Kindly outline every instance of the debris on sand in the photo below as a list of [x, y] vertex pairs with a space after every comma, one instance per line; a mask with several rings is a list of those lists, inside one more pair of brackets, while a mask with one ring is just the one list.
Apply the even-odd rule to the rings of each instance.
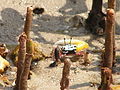
[[5, 75], [0, 75], [0, 85], [4, 87], [7, 86], [11, 85], [12, 83], [7, 79], [9, 78]]
[[6, 57], [8, 53], [8, 50], [5, 44], [0, 44], [0, 54], [3, 58], [7, 58]]
[[[41, 47], [40, 43], [33, 41], [33, 54], [32, 61], [37, 61], [42, 60], [46, 57], [48, 56], [46, 55], [41, 51]], [[13, 60], [13, 62], [15, 65], [18, 60], [18, 55], [19, 45], [17, 45], [15, 49], [11, 52], [10, 57], [11, 60]]]
[[4, 72], [4, 70], [5, 68], [10, 66], [9, 62], [6, 60], [1, 56], [0, 57], [0, 73]]

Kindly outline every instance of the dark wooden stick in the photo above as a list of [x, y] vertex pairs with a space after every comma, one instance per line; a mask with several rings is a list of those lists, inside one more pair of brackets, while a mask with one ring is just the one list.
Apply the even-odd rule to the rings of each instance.
[[69, 81], [70, 69], [71, 63], [70, 62], [70, 58], [69, 60], [68, 58], [64, 60], [64, 65], [62, 74], [62, 78], [60, 84], [61, 87], [59, 88], [62, 90], [66, 90], [64, 89], [69, 90]]
[[20, 45], [19, 46], [18, 57], [17, 70], [17, 76], [16, 80], [15, 84], [16, 82], [15, 90], [21, 90], [19, 89], [20, 87], [20, 83], [21, 77], [22, 71], [23, 73], [24, 65], [23, 67], [24, 63], [26, 54], [26, 39], [27, 37], [25, 33], [22, 33], [19, 38]]

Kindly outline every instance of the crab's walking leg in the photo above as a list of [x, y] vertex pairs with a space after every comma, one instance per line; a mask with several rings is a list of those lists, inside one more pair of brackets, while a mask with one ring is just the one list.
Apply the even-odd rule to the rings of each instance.
[[90, 63], [90, 61], [88, 57], [89, 54], [90, 53], [86, 51], [84, 54], [84, 65], [89, 65]]

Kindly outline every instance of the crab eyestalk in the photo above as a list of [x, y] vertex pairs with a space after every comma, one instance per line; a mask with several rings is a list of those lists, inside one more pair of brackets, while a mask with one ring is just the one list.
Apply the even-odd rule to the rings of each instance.
[[70, 44], [71, 46], [72, 37], [70, 39]]
[[66, 46], [66, 42], [64, 37], [64, 43]]

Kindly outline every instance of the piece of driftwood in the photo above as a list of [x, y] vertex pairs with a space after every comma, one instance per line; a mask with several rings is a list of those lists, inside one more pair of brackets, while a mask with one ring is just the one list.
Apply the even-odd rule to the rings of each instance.
[[107, 67], [112, 68], [113, 64], [113, 35], [114, 27], [115, 13], [113, 9], [107, 9], [107, 15], [106, 26], [106, 30], [105, 43], [105, 56], [103, 64], [104, 67]]
[[64, 60], [64, 65], [62, 74], [62, 78], [60, 82], [60, 87], [61, 85], [60, 89], [63, 90], [68, 90], [69, 88], [69, 83], [70, 69], [71, 63], [70, 62], [70, 58], [69, 60], [68, 58]]
[[26, 53], [26, 41], [27, 37], [25, 33], [22, 33], [19, 38], [19, 43], [20, 47], [19, 45], [18, 57], [17, 68], [17, 76], [16, 81], [15, 84], [16, 82], [15, 90], [20, 90], [20, 84], [21, 76], [23, 72], [25, 59]]
[[21, 76], [20, 86], [20, 90], [27, 90], [28, 85], [27, 84], [28, 76], [30, 72], [30, 69], [32, 58], [33, 49], [32, 40], [27, 40], [26, 48], [26, 52], [27, 52], [24, 64], [24, 68], [23, 72]]
[[100, 90], [112, 90], [111, 87], [110, 87], [113, 82], [112, 75], [112, 70], [107, 67], [102, 67], [101, 70], [101, 84], [99, 88], [97, 89]]

